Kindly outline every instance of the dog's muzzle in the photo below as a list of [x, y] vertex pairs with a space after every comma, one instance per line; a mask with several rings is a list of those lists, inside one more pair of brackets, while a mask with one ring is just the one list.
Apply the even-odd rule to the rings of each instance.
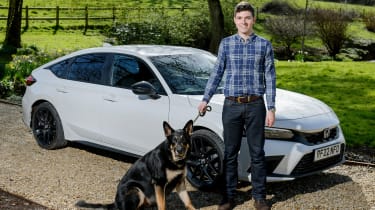
[[186, 158], [186, 156], [188, 148], [185, 147], [181, 145], [176, 145], [173, 150], [173, 152], [174, 160], [177, 161], [181, 160]]

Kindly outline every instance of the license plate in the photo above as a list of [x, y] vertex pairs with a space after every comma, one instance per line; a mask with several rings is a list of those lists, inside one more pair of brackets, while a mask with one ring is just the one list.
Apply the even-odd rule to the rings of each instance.
[[340, 154], [341, 148], [341, 144], [336, 144], [334, 145], [333, 145], [322, 148], [315, 150], [315, 152], [314, 161], [318, 161], [324, 159]]

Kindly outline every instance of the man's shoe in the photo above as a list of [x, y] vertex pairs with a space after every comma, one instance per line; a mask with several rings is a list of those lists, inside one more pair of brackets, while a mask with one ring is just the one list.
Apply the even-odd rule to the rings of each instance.
[[268, 207], [268, 204], [267, 204], [265, 199], [261, 199], [259, 200], [255, 200], [254, 202], [254, 206], [256, 210], [269, 210], [271, 209], [269, 205]]
[[218, 210], [232, 210], [235, 206], [234, 200], [230, 199], [223, 199], [220, 204], [218, 208]]

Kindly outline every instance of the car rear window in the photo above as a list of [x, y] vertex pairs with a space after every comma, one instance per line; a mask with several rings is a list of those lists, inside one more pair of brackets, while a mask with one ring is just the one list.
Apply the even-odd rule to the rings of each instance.
[[100, 84], [102, 83], [102, 71], [106, 59], [106, 55], [104, 54], [89, 54], [81, 56], [75, 58], [71, 65], [70, 70], [68, 75], [68, 79], [78, 81]]
[[57, 77], [65, 79], [67, 75], [69, 62], [71, 60], [67, 59], [69, 60], [65, 60], [51, 66], [46, 69], [50, 69]]

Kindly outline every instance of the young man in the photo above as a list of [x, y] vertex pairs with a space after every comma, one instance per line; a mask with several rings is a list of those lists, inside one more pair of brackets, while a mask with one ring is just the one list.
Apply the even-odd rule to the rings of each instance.
[[[226, 72], [224, 91], [225, 99], [223, 109], [222, 117], [224, 132], [224, 142], [225, 146], [224, 157], [225, 188], [222, 202], [219, 207], [219, 210], [233, 209], [235, 205], [234, 200], [238, 178], [237, 159], [241, 144], [242, 136], [245, 128], [246, 137], [251, 157], [251, 172], [252, 194], [254, 200], [254, 207], [257, 209], [270, 209], [266, 202], [266, 170], [264, 148], [264, 126], [273, 126], [275, 119], [275, 111], [276, 79], [273, 54], [271, 43], [267, 40], [254, 34], [253, 27], [255, 23], [254, 9], [248, 2], [241, 2], [235, 6], [234, 15], [234, 22], [238, 31], [237, 34], [224, 38], [220, 44], [217, 61], [214, 69], [207, 84], [203, 99], [197, 108], [201, 112], [205, 112], [205, 108]], [[264, 93], [266, 95], [267, 111], [263, 97]]]

